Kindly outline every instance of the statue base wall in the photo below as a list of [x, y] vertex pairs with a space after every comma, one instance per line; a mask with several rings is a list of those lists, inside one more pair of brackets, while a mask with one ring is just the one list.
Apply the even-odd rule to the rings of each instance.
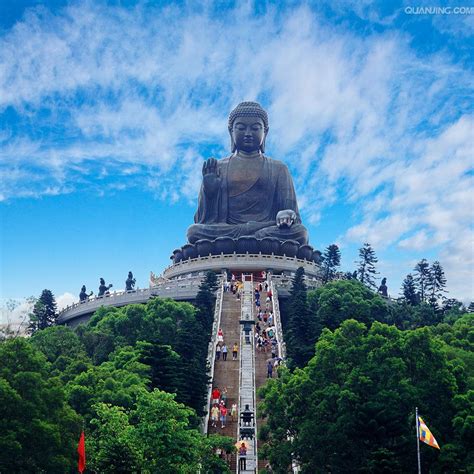
[[162, 276], [167, 279], [178, 279], [201, 275], [210, 270], [218, 272], [227, 271], [235, 274], [262, 271], [270, 271], [274, 274], [285, 274], [290, 275], [296, 271], [299, 267], [303, 267], [306, 275], [308, 279], [320, 280], [320, 265], [312, 261], [292, 257], [276, 255], [254, 254], [247, 253], [243, 254], [234, 253], [232, 254], [226, 254], [202, 256], [180, 261], [171, 265], [164, 270]]

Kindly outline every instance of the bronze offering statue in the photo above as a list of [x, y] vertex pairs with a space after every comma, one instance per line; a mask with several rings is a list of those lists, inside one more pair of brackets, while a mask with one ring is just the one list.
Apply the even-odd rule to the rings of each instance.
[[202, 171], [203, 179], [199, 197], [198, 209], [194, 217], [195, 224], [188, 227], [187, 236], [191, 245], [204, 238], [212, 242], [219, 238], [230, 238], [235, 240], [247, 235], [259, 239], [272, 238], [281, 241], [296, 241], [295, 244], [303, 245], [308, 244], [308, 233], [302, 223], [298, 208], [293, 182], [287, 167], [283, 162], [272, 159], [265, 155], [265, 141], [269, 128], [268, 115], [257, 102], [242, 102], [230, 114], [228, 124], [231, 141], [232, 154], [228, 157], [218, 160], [211, 158], [204, 162]]
[[126, 291], [133, 291], [135, 286], [136, 280], [133, 276], [132, 272], [131, 271], [128, 273], [128, 277], [125, 283], [126, 285]]
[[100, 278], [100, 284], [99, 289], [98, 296], [102, 296], [110, 294], [108, 290], [114, 285], [111, 284], [107, 285], [105, 284], [105, 280], [102, 278]]
[[378, 291], [382, 296], [387, 297], [388, 297], [388, 288], [386, 284], [387, 280], [387, 278], [383, 278], [380, 286], [378, 289]]
[[79, 295], [80, 302], [82, 302], [87, 301], [89, 297], [93, 295], [93, 291], [91, 291], [88, 295], [87, 292], [86, 287], [84, 284], [81, 289], [81, 291]]

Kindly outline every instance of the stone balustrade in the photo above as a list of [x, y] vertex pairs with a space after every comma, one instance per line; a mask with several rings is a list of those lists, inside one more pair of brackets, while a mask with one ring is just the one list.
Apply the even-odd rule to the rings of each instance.
[[211, 255], [200, 257], [187, 259], [171, 265], [164, 270], [163, 275], [165, 278], [172, 279], [185, 275], [192, 275], [202, 273], [211, 270], [220, 272], [223, 269], [237, 269], [243, 273], [270, 269], [278, 273], [283, 271], [290, 272], [296, 271], [299, 267], [303, 267], [306, 274], [310, 277], [318, 277], [320, 273], [320, 266], [315, 262], [287, 256], [256, 254], [240, 254], [234, 253], [232, 254]]
[[213, 323], [211, 335], [211, 339], [208, 345], [207, 366], [208, 383], [206, 401], [206, 405], [204, 408], [206, 414], [204, 416], [201, 420], [201, 431], [203, 434], [207, 434], [208, 430], [211, 400], [212, 389], [213, 385], [213, 378], [216, 355], [216, 351], [218, 330], [221, 325], [221, 320], [223, 297], [223, 283], [221, 283], [217, 292], [216, 295], [215, 307]]
[[175, 300], [191, 300], [195, 298], [203, 277], [199, 277], [187, 278], [172, 280], [164, 282], [159, 285], [148, 288], [129, 291], [124, 290], [111, 292], [103, 296], [95, 296], [67, 307], [60, 312], [57, 320], [58, 324], [76, 324], [84, 321], [98, 309], [102, 306], [109, 306], [118, 307], [130, 304], [136, 304], [145, 303], [151, 298], [157, 296], [165, 298], [171, 298]]

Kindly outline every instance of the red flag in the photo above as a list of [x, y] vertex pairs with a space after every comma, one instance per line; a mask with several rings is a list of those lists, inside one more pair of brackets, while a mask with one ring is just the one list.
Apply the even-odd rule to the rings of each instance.
[[85, 442], [85, 435], [84, 431], [82, 431], [80, 437], [78, 445], [77, 451], [79, 455], [78, 464], [78, 470], [81, 474], [85, 470], [86, 464]]

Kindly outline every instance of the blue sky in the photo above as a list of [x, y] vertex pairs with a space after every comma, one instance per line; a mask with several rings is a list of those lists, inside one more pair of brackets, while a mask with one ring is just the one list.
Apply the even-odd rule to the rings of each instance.
[[200, 2], [116, 1], [112, 2], [28, 1], [8, 0], [0, 3], [0, 125], [1, 301], [39, 295], [43, 288], [51, 289], [62, 304], [76, 298], [82, 283], [96, 292], [100, 276], [122, 289], [128, 271], [132, 269], [141, 288], [148, 285], [149, 272], [161, 273], [173, 249], [185, 243], [185, 234], [195, 211], [202, 161], [210, 156], [223, 157], [230, 151], [226, 123], [229, 111], [241, 100], [258, 100], [268, 111], [270, 119], [267, 154], [288, 164], [294, 178], [303, 219], [308, 228], [312, 245], [322, 250], [333, 242], [341, 246], [344, 270], [354, 270], [358, 247], [370, 241], [378, 256], [380, 277], [387, 276], [390, 294], [397, 296], [402, 280], [419, 259], [439, 260], [447, 271], [449, 295], [467, 301], [473, 299], [473, 112], [472, 108], [474, 3], [450, 2], [450, 13], [425, 14], [416, 8], [434, 6], [429, 2]]

